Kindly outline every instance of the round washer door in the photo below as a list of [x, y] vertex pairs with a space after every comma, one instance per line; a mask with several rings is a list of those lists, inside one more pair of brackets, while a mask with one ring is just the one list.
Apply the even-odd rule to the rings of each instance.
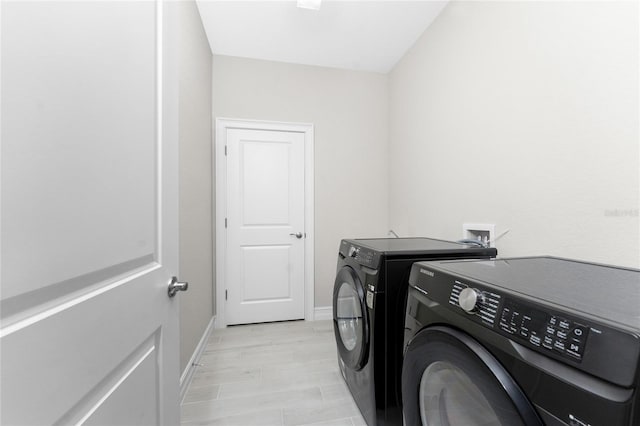
[[502, 366], [485, 348], [468, 336], [456, 330], [438, 326], [434, 326], [421, 331], [409, 342], [403, 363], [402, 386], [403, 415], [407, 426], [419, 425], [430, 426], [477, 425], [505, 426], [530, 425], [540, 426], [542, 423], [533, 407], [519, 387]]
[[339, 354], [345, 365], [354, 370], [359, 370], [366, 364], [369, 341], [369, 327], [364, 288], [355, 271], [348, 265], [339, 270], [335, 280], [333, 296], [333, 309], [334, 331]]

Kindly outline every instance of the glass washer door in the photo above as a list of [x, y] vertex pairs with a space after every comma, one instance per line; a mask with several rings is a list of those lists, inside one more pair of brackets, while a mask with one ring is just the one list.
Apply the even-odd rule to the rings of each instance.
[[519, 387], [494, 357], [474, 340], [455, 330], [442, 327], [432, 327], [421, 331], [411, 341], [404, 360], [402, 377], [403, 411], [406, 425], [442, 426], [469, 425], [505, 426], [534, 425], [543, 425], [533, 407]]
[[352, 369], [359, 370], [364, 366], [368, 352], [368, 317], [364, 289], [355, 271], [350, 266], [345, 266], [338, 272], [334, 286], [333, 302], [334, 330], [339, 354], [344, 363]]
[[347, 350], [352, 351], [356, 347], [359, 336], [362, 334], [363, 321], [362, 310], [359, 303], [358, 296], [353, 286], [348, 283], [341, 283], [338, 290], [337, 301], [337, 323], [340, 336], [342, 343]]

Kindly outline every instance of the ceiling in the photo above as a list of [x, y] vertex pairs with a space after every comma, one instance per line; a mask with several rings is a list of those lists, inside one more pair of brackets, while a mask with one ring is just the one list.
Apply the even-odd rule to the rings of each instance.
[[389, 72], [437, 16], [448, 0], [380, 1], [359, 0], [355, 1], [323, 0], [319, 11], [297, 8], [295, 0], [284, 1], [198, 0], [197, 2], [205, 29], [213, 54], [234, 56], [318, 66], [384, 73]]

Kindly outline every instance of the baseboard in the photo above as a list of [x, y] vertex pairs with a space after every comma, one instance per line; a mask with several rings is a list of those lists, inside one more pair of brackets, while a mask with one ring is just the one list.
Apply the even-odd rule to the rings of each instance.
[[190, 384], [194, 374], [195, 368], [203, 352], [207, 345], [210, 335], [214, 328], [216, 316], [213, 316], [210, 321], [192, 355], [187, 365], [180, 378], [180, 401], [182, 401]]
[[318, 321], [319, 320], [332, 320], [333, 318], [333, 311], [332, 306], [328, 306], [324, 307], [315, 307], [314, 310], [314, 320]]

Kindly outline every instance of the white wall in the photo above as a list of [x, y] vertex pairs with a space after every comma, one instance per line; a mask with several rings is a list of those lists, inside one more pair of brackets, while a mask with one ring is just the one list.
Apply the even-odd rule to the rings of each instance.
[[502, 256], [547, 254], [636, 267], [640, 266], [639, 201], [639, 18], [638, 2], [452, 2], [390, 74], [390, 164], [389, 195], [390, 227], [403, 234], [420, 234], [451, 239], [460, 238], [462, 223], [495, 223], [497, 234], [507, 229], [511, 230], [497, 245]]
[[387, 76], [380, 74], [340, 70], [214, 55], [213, 71], [214, 115], [218, 117], [313, 123], [315, 127], [315, 306], [330, 306], [340, 238], [386, 236], [388, 222], [387, 175], [388, 99]]
[[180, 147], [179, 156], [180, 226], [179, 247], [180, 251], [179, 280], [189, 282], [188, 292], [179, 294], [180, 310], [181, 353], [181, 372], [185, 368], [212, 317], [214, 310], [213, 280], [215, 276], [213, 266], [212, 193], [211, 115], [212, 107], [211, 77], [212, 57], [208, 42], [203, 29], [198, 10], [194, 2], [180, 2], [179, 14], [181, 30], [179, 76], [179, 127]]

